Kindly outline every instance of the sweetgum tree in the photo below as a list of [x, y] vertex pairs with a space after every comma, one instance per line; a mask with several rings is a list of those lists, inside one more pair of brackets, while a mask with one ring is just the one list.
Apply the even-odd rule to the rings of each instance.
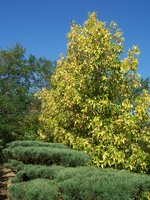
[[122, 33], [118, 28], [116, 23], [112, 22], [108, 28], [105, 23], [98, 20], [95, 13], [91, 13], [83, 26], [72, 23], [70, 32], [68, 35], [68, 50], [65, 58], [61, 57], [57, 64], [57, 69], [51, 79], [52, 88], [49, 90], [43, 89], [42, 96], [42, 113], [40, 118], [44, 125], [44, 129], [42, 133], [42, 137], [51, 138], [55, 141], [59, 141], [71, 145], [74, 149], [84, 150], [90, 154], [93, 162], [96, 166], [106, 167], [123, 168], [138, 172], [149, 172], [150, 168], [149, 151], [150, 140], [149, 125], [149, 113], [148, 109], [150, 100], [150, 97], [147, 90], [143, 90], [135, 95], [135, 90], [141, 87], [141, 79], [136, 70], [138, 65], [138, 61], [136, 57], [140, 52], [138, 48], [134, 46], [129, 50], [127, 56], [123, 59], [123, 51], [124, 47]]

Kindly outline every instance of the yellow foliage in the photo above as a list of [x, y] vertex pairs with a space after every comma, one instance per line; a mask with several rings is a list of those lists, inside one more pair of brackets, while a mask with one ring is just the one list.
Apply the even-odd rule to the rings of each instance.
[[127, 57], [122, 60], [120, 58], [124, 48], [123, 43], [124, 39], [121, 32], [118, 28], [116, 23], [112, 22], [108, 28], [105, 23], [98, 20], [95, 13], [91, 14], [82, 27], [73, 22], [68, 38], [68, 48], [66, 58], [61, 56], [57, 63], [57, 68], [51, 80], [52, 87], [49, 91], [44, 88], [41, 95], [42, 101], [42, 112], [40, 118], [44, 128], [43, 132], [48, 139], [50, 135], [56, 141], [62, 142], [74, 148], [88, 152], [92, 159], [92, 161], [96, 166], [107, 167], [122, 168], [140, 172], [149, 172], [150, 168], [149, 161], [149, 153], [138, 144], [143, 141], [146, 146], [150, 145], [149, 132], [149, 115], [148, 110], [150, 99], [149, 92], [145, 91], [140, 95], [134, 98], [133, 93], [134, 89], [140, 86], [141, 80], [136, 71], [138, 63], [136, 56], [141, 51], [135, 46], [129, 51]]

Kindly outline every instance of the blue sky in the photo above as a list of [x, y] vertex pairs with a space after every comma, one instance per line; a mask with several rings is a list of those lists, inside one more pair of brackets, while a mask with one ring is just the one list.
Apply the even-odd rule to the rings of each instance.
[[35, 54], [37, 57], [44, 56], [49, 59], [53, 60], [57, 60], [61, 52], [62, 53], [66, 54], [66, 47], [67, 43], [66, 36], [70, 29], [70, 23], [73, 19], [76, 23], [81, 24], [87, 19], [88, 12], [97, 11], [98, 19], [107, 22], [108, 24], [112, 21], [116, 21], [119, 27], [123, 31], [125, 39], [125, 50], [133, 46], [133, 44], [137, 44], [141, 50], [141, 54], [139, 58], [139, 64], [138, 71], [144, 79], [150, 75], [150, 4], [150, 0], [0, 0], [0, 50], [19, 42], [27, 49], [27, 53]]

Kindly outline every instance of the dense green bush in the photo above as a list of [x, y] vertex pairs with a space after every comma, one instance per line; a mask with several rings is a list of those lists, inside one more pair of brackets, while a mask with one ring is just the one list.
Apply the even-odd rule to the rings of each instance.
[[117, 171], [109, 169], [100, 170], [96, 169], [90, 169], [82, 168], [82, 170], [77, 171], [73, 174], [69, 173], [69, 177], [67, 178], [66, 179], [68, 173], [66, 172], [61, 171], [58, 177], [58, 180], [64, 180], [59, 183], [59, 189], [65, 193], [63, 194], [67, 197], [64, 199], [71, 200], [75, 199], [94, 200], [101, 200], [99, 199], [108, 200], [121, 200], [142, 199], [142, 195], [147, 192], [148, 194], [148, 190], [150, 193], [150, 177], [134, 174], [127, 172], [121, 171]]
[[9, 146], [3, 150], [3, 151], [9, 162], [4, 165], [17, 172], [16, 175], [12, 180], [12, 184], [9, 188], [10, 198], [13, 200], [50, 200], [121, 200], [149, 200], [150, 192], [150, 177], [147, 175], [135, 174], [130, 172], [111, 169], [100, 169], [95, 167], [79, 166], [84, 164], [90, 159], [85, 153], [66, 148], [59, 148], [57, 145], [45, 143], [37, 142], [17, 142], [19, 141], [6, 145]]
[[28, 168], [32, 168], [34, 166], [39, 166], [40, 168], [40, 165], [25, 164], [21, 161], [10, 159], [9, 159], [6, 164], [5, 162], [3, 166], [10, 169], [15, 172], [17, 172], [21, 170], [27, 170]]
[[12, 180], [13, 183], [18, 183], [16, 182], [20, 183], [18, 182], [28, 181], [34, 179], [40, 178], [53, 179], [57, 177], [59, 172], [61, 172], [59, 171], [66, 169], [62, 166], [56, 166], [58, 165], [50, 166], [33, 165], [24, 165], [24, 169], [19, 171], [16, 175]]
[[23, 162], [16, 160], [10, 159], [6, 162], [8, 163], [4, 163], [4, 167], [11, 169], [12, 171], [16, 171], [16, 172], [24, 169], [25, 168], [25, 164]]
[[14, 141], [10, 143], [9, 143], [5, 146], [13, 148], [19, 146], [26, 147], [31, 146], [48, 147], [63, 148], [70, 148], [65, 145], [60, 143], [53, 143], [38, 141], [29, 141], [25, 140], [27, 141]]
[[57, 200], [58, 198], [58, 192], [57, 187], [48, 180], [44, 179], [38, 179], [23, 183], [15, 184], [9, 187], [10, 197], [15, 200]]
[[85, 165], [86, 162], [89, 161], [89, 156], [83, 152], [65, 148], [61, 148], [42, 147], [32, 146], [24, 147], [18, 146], [13, 148], [9, 147], [3, 150], [4, 154], [7, 158], [14, 159], [21, 161], [22, 161], [27, 164], [43, 164], [50, 165], [55, 164], [67, 166], [80, 166]]
[[18, 200], [23, 199], [21, 200], [25, 200], [40, 199], [41, 200], [45, 198], [45, 200], [49, 199], [66, 200], [149, 200], [147, 195], [150, 195], [150, 177], [146, 175], [136, 174], [123, 171], [119, 171], [111, 169], [100, 169], [93, 167], [80, 167], [76, 168], [66, 168], [58, 172], [54, 178], [54, 180], [37, 179], [30, 181], [14, 184], [9, 188], [10, 193], [14, 200]]

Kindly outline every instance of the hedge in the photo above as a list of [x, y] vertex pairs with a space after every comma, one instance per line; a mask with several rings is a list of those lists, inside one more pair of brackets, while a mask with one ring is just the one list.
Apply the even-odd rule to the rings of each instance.
[[18, 146], [13, 148], [9, 147], [4, 149], [3, 152], [6, 157], [10, 159], [15, 159], [23, 162], [27, 164], [41, 164], [50, 165], [54, 164], [66, 166], [71, 166], [75, 167], [76, 166], [81, 166], [86, 164], [89, 160], [89, 156], [85, 153], [83, 152], [70, 149], [61, 148], [43, 147], [39, 147], [35, 146], [31, 147], [32, 146], [24, 147]]
[[10, 147], [12, 148], [20, 146], [25, 147], [33, 146], [40, 147], [48, 147], [63, 148], [69, 148], [69, 147], [61, 143], [52, 143], [40, 141], [29, 141], [25, 140], [27, 141], [14, 141], [10, 143], [8, 143], [7, 142], [6, 147]]
[[58, 174], [53, 180], [41, 179], [35, 179], [31, 181], [24, 182], [11, 185], [9, 189], [11, 196], [16, 200], [31, 200], [35, 199], [44, 200], [52, 199], [62, 200], [60, 199], [67, 200], [149, 200], [150, 190], [150, 177], [146, 175], [136, 174], [128, 172], [123, 171], [119, 171], [111, 169], [100, 169], [93, 167], [80, 167], [76, 168], [65, 168], [65, 170], [61, 170]]

